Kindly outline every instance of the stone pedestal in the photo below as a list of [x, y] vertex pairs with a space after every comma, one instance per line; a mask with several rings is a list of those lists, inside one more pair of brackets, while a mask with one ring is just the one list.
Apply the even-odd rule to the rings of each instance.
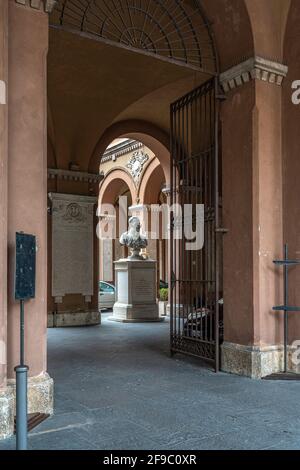
[[125, 322], [151, 322], [163, 320], [159, 317], [158, 306], [156, 296], [156, 261], [150, 260], [138, 260], [122, 259], [115, 262], [116, 284], [116, 302], [113, 311], [113, 315], [110, 319], [114, 321]]

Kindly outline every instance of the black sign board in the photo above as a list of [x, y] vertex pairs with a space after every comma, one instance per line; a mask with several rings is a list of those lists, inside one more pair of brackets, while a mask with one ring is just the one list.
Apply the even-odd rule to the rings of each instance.
[[15, 284], [15, 300], [24, 300], [36, 297], [35, 296], [35, 288], [36, 266], [36, 236], [22, 233], [16, 233], [16, 261]]

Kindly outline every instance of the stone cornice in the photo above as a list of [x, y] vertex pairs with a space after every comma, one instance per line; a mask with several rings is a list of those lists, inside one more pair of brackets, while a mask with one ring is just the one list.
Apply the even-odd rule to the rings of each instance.
[[259, 80], [280, 86], [281, 86], [283, 81], [286, 76], [288, 71], [288, 67], [280, 63], [269, 60], [256, 56], [245, 61], [231, 68], [220, 75], [220, 82], [225, 93], [242, 85], [252, 80]]
[[115, 160], [120, 157], [131, 152], [140, 148], [144, 145], [140, 142], [132, 140], [127, 141], [129, 142], [122, 143], [112, 147], [107, 150], [103, 155], [101, 159], [102, 163], [106, 162], [110, 160]]
[[67, 170], [55, 169], [48, 169], [48, 179], [54, 179], [56, 178], [62, 180], [93, 183], [100, 183], [103, 179], [103, 175], [98, 174]]
[[14, 0], [17, 2], [16, 3], [33, 8], [33, 9], [45, 11], [47, 13], [51, 13], [54, 7], [57, 2], [57, 0]]
[[47, 194], [49, 198], [52, 202], [57, 200], [61, 201], [70, 202], [84, 203], [89, 204], [95, 204], [99, 201], [97, 197], [90, 196], [76, 195], [72, 194], [60, 193], [51, 192]]

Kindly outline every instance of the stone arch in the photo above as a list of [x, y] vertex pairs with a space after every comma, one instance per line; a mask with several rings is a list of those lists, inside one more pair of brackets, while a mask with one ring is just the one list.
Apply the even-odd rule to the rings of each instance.
[[127, 187], [129, 191], [131, 196], [132, 202], [136, 201], [137, 194], [135, 185], [130, 175], [124, 169], [120, 168], [115, 168], [108, 172], [99, 189], [99, 204], [115, 203], [117, 198], [121, 191]]
[[99, 172], [99, 166], [100, 158], [104, 153], [109, 144], [116, 138], [128, 138], [140, 141], [154, 153], [159, 160], [164, 172], [166, 179], [166, 183], [168, 184], [170, 180], [170, 162], [169, 141], [169, 137], [166, 133], [156, 126], [145, 121], [135, 120], [126, 120], [114, 124], [107, 129], [97, 142], [89, 164], [89, 171], [94, 172]]
[[212, 29], [216, 51], [219, 62], [219, 71], [222, 72], [245, 59], [255, 56], [255, 51], [251, 20], [247, 6], [247, 0], [231, 0], [221, 1], [201, 0], [202, 7], [205, 12], [209, 22], [212, 24]]
[[143, 175], [138, 195], [139, 199], [139, 203], [145, 205], [154, 204], [158, 204], [158, 197], [163, 184], [166, 182], [165, 175], [163, 171], [162, 167], [159, 161], [155, 157], [147, 167]]

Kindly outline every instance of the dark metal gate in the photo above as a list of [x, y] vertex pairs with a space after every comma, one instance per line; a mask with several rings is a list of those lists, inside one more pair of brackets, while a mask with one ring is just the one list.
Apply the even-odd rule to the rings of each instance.
[[[171, 105], [171, 202], [172, 206], [171, 217], [171, 240], [170, 259], [172, 280], [170, 293], [171, 315], [171, 353], [179, 352], [199, 357], [214, 363], [216, 372], [219, 368], [220, 314], [221, 295], [219, 281], [218, 226], [219, 222], [218, 159], [218, 80], [214, 77]], [[204, 238], [203, 248], [199, 243], [191, 247], [191, 234], [197, 230]], [[201, 214], [204, 219], [201, 223]]]

